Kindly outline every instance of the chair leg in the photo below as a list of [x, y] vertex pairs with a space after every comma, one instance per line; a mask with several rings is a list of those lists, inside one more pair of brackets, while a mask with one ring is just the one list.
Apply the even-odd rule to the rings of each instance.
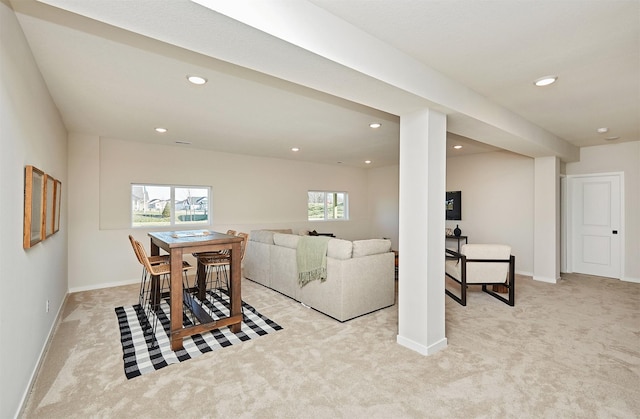
[[[170, 288], [170, 277], [168, 274], [160, 276], [154, 276], [145, 270], [145, 278], [143, 287], [142, 307], [147, 318], [147, 322], [144, 326], [143, 332], [145, 336], [151, 336], [151, 340], [149, 348], [155, 348], [157, 345], [156, 333], [159, 320], [158, 314], [162, 303], [163, 296], [167, 293]], [[185, 273], [185, 281], [187, 281], [186, 272]]]
[[509, 271], [510, 281], [509, 279], [510, 284], [509, 291], [509, 305], [514, 307], [515, 301], [515, 256], [511, 255], [510, 258]]
[[[228, 270], [229, 266], [225, 265], [226, 266], [220, 266], [218, 267], [220, 270], [224, 280], [224, 285], [226, 289], [228, 297], [230, 298], [231, 294], [230, 289], [230, 271]], [[244, 307], [245, 306], [241, 305], [241, 312], [244, 317]], [[220, 281], [219, 285], [219, 289], [223, 288], [222, 287], [222, 281]], [[219, 291], [221, 297], [222, 299], [221, 292], [221, 291]]]
[[216, 268], [216, 287], [218, 291], [220, 298], [222, 298], [221, 290], [223, 286], [223, 283], [227, 291], [229, 291], [229, 281], [226, 266], [218, 265]]
[[466, 306], [467, 302], [467, 291], [468, 287], [465, 280], [462, 282], [461, 283], [461, 304], [464, 306]]
[[151, 298], [154, 303], [158, 308], [164, 296], [166, 296], [166, 292], [170, 289], [170, 283], [169, 279], [167, 275], [162, 275], [162, 277], [156, 276], [152, 276]]
[[146, 270], [143, 266], [140, 284], [139, 297], [139, 304], [142, 308], [144, 306], [146, 290], [147, 283], [146, 279], [147, 275]]
[[[184, 278], [183, 279], [183, 301], [189, 301], [193, 302], [193, 296], [189, 294], [190, 287], [189, 289], [188, 276], [187, 271], [183, 271]], [[197, 319], [194, 312], [192, 307], [187, 307], [183, 303], [183, 310], [190, 319], [193, 324], [197, 324]], [[198, 292], [197, 276], [194, 281], [193, 294], [195, 296]]]
[[145, 315], [147, 319], [146, 323], [142, 325], [143, 329], [143, 333], [146, 334], [150, 328], [149, 318], [150, 314], [151, 292], [152, 285], [151, 284], [152, 280], [149, 275], [145, 268], [143, 268], [140, 291], [139, 300], [139, 304]]
[[[223, 288], [227, 290], [227, 295], [230, 295], [230, 280], [229, 276], [228, 265], [222, 264], [208, 264], [204, 266], [206, 291], [215, 296], [216, 292], [220, 301], [224, 301], [222, 293]], [[244, 316], [244, 307], [242, 307], [242, 313]]]
[[156, 333], [158, 321], [158, 316], [157, 311], [159, 311], [161, 300], [161, 293], [160, 286], [161, 278], [149, 274], [147, 282], [151, 284], [147, 288], [147, 292], [143, 308], [147, 319], [147, 323], [144, 327], [143, 334], [146, 336], [151, 336], [151, 340], [149, 348], [155, 348], [157, 345]]
[[206, 265], [204, 266], [205, 278], [205, 293], [210, 290], [214, 288], [215, 284], [215, 280], [213, 277], [213, 267], [210, 265]]
[[[185, 292], [189, 292], [190, 288], [188, 280], [188, 276], [186, 271], [183, 271], [183, 289]], [[195, 288], [195, 285], [194, 286]]]
[[486, 293], [503, 302], [510, 306], [514, 306], [515, 302], [515, 257], [512, 255], [510, 258], [509, 264], [508, 281], [504, 284], [508, 289], [508, 299], [494, 292], [489, 290], [486, 285], [482, 285], [482, 290]]
[[143, 271], [143, 275], [140, 294], [139, 301], [140, 306], [146, 311], [159, 299], [158, 292], [158, 278], [153, 276], [145, 269]]
[[445, 293], [450, 297], [461, 305], [466, 307], [466, 295], [467, 285], [461, 281], [460, 281], [455, 278], [454, 278], [448, 274], [445, 275], [449, 276], [453, 281], [460, 285], [460, 297], [459, 297], [452, 292], [445, 288]]

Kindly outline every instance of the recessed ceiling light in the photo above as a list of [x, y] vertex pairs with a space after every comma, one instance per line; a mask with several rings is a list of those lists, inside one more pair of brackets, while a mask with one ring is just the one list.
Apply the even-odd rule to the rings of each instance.
[[464, 146], [460, 145], [454, 145], [453, 148], [456, 149], [460, 149]]
[[609, 137], [606, 137], [605, 140], [607, 141], [611, 141], [616, 140], [620, 138], [619, 136], [613, 136]]
[[292, 150], [290, 151], [297, 152], [300, 150], [298, 147], [294, 147], [290, 149]]
[[368, 125], [370, 126], [370, 127], [374, 129], [380, 128], [383, 125], [380, 123], [375, 122]]
[[190, 145], [191, 143], [192, 142], [177, 140], [179, 141], [175, 141], [176, 144]]
[[602, 134], [605, 133], [606, 133], [610, 130], [606, 127], [602, 127], [597, 129], [597, 132]]
[[365, 164], [370, 164], [373, 162], [370, 160], [365, 160]]
[[192, 84], [201, 85], [207, 83], [207, 79], [204, 78], [200, 76], [195, 76], [191, 75], [193, 76], [187, 76], [188, 81], [192, 83]]
[[165, 128], [161, 127], [157, 127], [156, 129], [155, 127], [155, 131], [159, 133], [166, 133], [168, 130]]
[[534, 81], [535, 85], [540, 87], [547, 86], [557, 81], [558, 77], [557, 76], [549, 75], [551, 76], [546, 76], [538, 79]]

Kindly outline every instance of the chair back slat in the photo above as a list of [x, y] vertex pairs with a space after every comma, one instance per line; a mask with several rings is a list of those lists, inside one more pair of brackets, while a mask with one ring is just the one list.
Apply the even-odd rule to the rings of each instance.
[[144, 265], [143, 261], [140, 256], [136, 245], [135, 243], [136, 241], [131, 234], [130, 236], [129, 234], [129, 239], [131, 243], [133, 249], [137, 259], [140, 264]]
[[135, 241], [136, 248], [141, 258], [143, 264], [147, 270], [150, 274], [156, 276], [164, 274], [170, 272], [170, 265], [166, 264], [162, 264], [152, 265], [148, 258], [145, 250], [143, 246], [139, 241]]
[[244, 257], [248, 241], [249, 241], [249, 234], [247, 233], [241, 232], [237, 234], [238, 237], [242, 237], [243, 239], [243, 241], [241, 243], [241, 262], [244, 258]]

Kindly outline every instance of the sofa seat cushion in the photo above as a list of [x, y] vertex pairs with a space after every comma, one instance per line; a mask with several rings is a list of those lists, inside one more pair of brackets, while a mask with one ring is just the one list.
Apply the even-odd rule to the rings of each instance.
[[391, 251], [391, 241], [387, 239], [369, 239], [365, 240], [361, 240], [353, 241], [353, 248], [352, 257], [355, 258], [389, 252]]

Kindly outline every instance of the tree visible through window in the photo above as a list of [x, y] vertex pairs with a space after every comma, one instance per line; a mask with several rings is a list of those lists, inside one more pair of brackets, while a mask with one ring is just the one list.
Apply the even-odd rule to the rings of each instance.
[[132, 227], [178, 226], [196, 224], [210, 224], [209, 216], [210, 212], [209, 200], [210, 194], [210, 188], [201, 186], [176, 186], [166, 185], [132, 184], [131, 188], [132, 212]]
[[312, 191], [308, 191], [308, 220], [331, 220], [348, 219], [348, 207], [347, 192]]

